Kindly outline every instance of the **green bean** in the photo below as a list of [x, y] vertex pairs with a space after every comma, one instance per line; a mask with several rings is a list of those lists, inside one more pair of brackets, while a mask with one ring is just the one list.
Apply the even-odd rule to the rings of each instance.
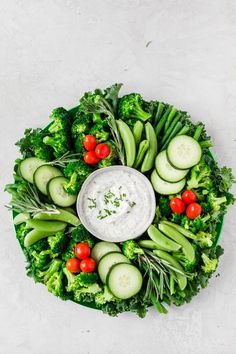
[[182, 123], [178, 122], [177, 122], [176, 126], [174, 128], [168, 138], [164, 144], [161, 148], [161, 152], [162, 151], [166, 149], [170, 141], [175, 137], [182, 127]]
[[[170, 264], [172, 266], [181, 272], [185, 273], [184, 272], [182, 267], [175, 259], [175, 258], [168, 253], [164, 251], [158, 250], [154, 250], [153, 253]], [[187, 277], [183, 274], [178, 273], [180, 272], [175, 272], [178, 283], [181, 290], [184, 290], [187, 284]]]
[[189, 241], [178, 231], [174, 228], [161, 222], [159, 225], [159, 229], [166, 235], [176, 242], [182, 246], [183, 253], [184, 253], [187, 259], [191, 262], [195, 259], [195, 253], [194, 249]]
[[187, 125], [184, 125], [180, 131], [179, 131], [177, 135], [184, 135], [188, 133], [190, 129], [191, 128]]
[[166, 134], [166, 132], [170, 125], [177, 111], [178, 110], [174, 107], [173, 107], [167, 118], [166, 122], [165, 123], [164, 131]]
[[161, 140], [161, 145], [163, 145], [173, 130], [177, 123], [180, 119], [181, 118], [181, 114], [179, 111], [169, 127]]
[[31, 246], [32, 245], [41, 239], [55, 234], [54, 232], [49, 232], [41, 231], [34, 229], [33, 229], [25, 236], [24, 241], [24, 246], [27, 247]]
[[26, 225], [27, 228], [31, 228], [35, 229], [39, 231], [46, 232], [54, 232], [62, 231], [66, 228], [67, 224], [65, 222], [59, 221], [48, 221], [33, 219], [29, 219], [31, 220], [27, 220]]
[[121, 120], [117, 120], [116, 122], [122, 139], [124, 145], [126, 158], [126, 165], [130, 167], [132, 167], [134, 163], [136, 154], [136, 146], [134, 137], [132, 132], [129, 127], [125, 122]]
[[170, 112], [171, 112], [172, 106], [167, 106], [167, 108], [165, 112], [159, 121], [155, 128], [155, 132], [157, 136], [159, 136], [159, 132], [160, 133], [162, 129], [165, 124], [167, 118]]
[[195, 130], [193, 137], [193, 140], [194, 138], [197, 142], [198, 141], [202, 132], [204, 128], [203, 124], [199, 124]]
[[205, 148], [209, 148], [213, 146], [213, 144], [211, 140], [209, 138], [208, 140], [200, 141], [198, 141], [198, 142], [202, 149]]
[[133, 134], [135, 141], [137, 147], [140, 143], [141, 139], [144, 126], [142, 122], [139, 119], [135, 124], [133, 128]]
[[14, 221], [14, 225], [18, 225], [22, 223], [28, 221], [26, 220], [30, 219], [30, 214], [26, 212], [22, 212], [15, 216]]
[[173, 241], [164, 235], [153, 225], [152, 225], [148, 228], [147, 232], [150, 238], [159, 246], [166, 249], [166, 250], [171, 252], [174, 251], [178, 251], [181, 247], [179, 244]]
[[149, 147], [149, 141], [147, 140], [143, 140], [139, 145], [138, 151], [136, 157], [133, 167], [136, 169], [140, 166], [144, 158], [144, 156]]
[[165, 106], [166, 105], [162, 102], [159, 102], [158, 105], [156, 113], [153, 124], [155, 127], [156, 125], [160, 119], [164, 110]]
[[33, 217], [34, 219], [43, 220], [49, 220], [53, 221], [56, 220], [65, 222], [74, 226], [76, 226], [80, 225], [80, 221], [78, 217], [67, 210], [57, 208], [58, 214], [39, 213], [37, 214]]
[[145, 124], [145, 129], [146, 137], [149, 142], [149, 147], [144, 158], [141, 168], [141, 172], [144, 173], [152, 169], [152, 168], [154, 164], [155, 156], [156, 158], [158, 148], [157, 139], [153, 126], [149, 123], [149, 122]]

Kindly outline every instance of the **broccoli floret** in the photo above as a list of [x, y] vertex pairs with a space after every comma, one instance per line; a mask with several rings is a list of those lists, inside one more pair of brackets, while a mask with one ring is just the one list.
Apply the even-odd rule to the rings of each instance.
[[96, 283], [95, 283], [91, 285], [90, 286], [77, 289], [74, 293], [74, 301], [79, 302], [90, 302], [94, 301], [95, 295], [101, 291], [101, 290], [100, 286]]
[[179, 224], [181, 224], [183, 217], [184, 217], [183, 214], [176, 213], [172, 213], [171, 217], [171, 221], [174, 223]]
[[100, 160], [100, 162], [98, 164], [98, 168], [102, 168], [111, 166], [117, 163], [118, 159], [118, 156], [116, 148], [114, 143], [110, 141], [107, 141], [106, 143], [110, 148], [110, 154], [105, 158]]
[[42, 271], [40, 269], [38, 272], [38, 276], [45, 285], [54, 273], [58, 272], [62, 264], [62, 261], [59, 259], [56, 258], [51, 261], [51, 262], [47, 264], [48, 266], [48, 268], [47, 269]]
[[69, 193], [72, 194], [77, 194], [79, 191], [83, 183], [89, 174], [92, 172], [91, 167], [81, 160], [78, 161], [69, 163], [64, 169], [64, 175], [68, 178], [70, 178], [70, 181], [64, 185], [65, 190]]
[[213, 242], [213, 235], [210, 233], [202, 231], [199, 231], [195, 236], [194, 242], [202, 248], [207, 248], [212, 246]]
[[80, 110], [78, 110], [75, 116], [75, 119], [72, 125], [71, 131], [72, 135], [72, 137], [76, 139], [80, 133], [87, 133], [90, 127], [90, 125], [92, 120], [91, 115], [85, 114]]
[[63, 108], [57, 108], [52, 111], [50, 117], [53, 121], [51, 125], [49, 126], [48, 131], [49, 134], [43, 138], [43, 142], [47, 145], [52, 147], [54, 155], [57, 159], [65, 153], [70, 150], [71, 142], [70, 134], [71, 124], [71, 118], [68, 112]]
[[211, 192], [207, 197], [208, 202], [210, 205], [212, 210], [215, 211], [219, 211], [221, 209], [221, 205], [227, 203], [227, 199], [226, 196], [217, 197], [216, 194], [217, 193]]
[[132, 240], [128, 240], [123, 243], [122, 250], [124, 254], [127, 258], [131, 260], [136, 259], [138, 254], [142, 254], [145, 252], [139, 246], [136, 241]]
[[170, 201], [168, 197], [161, 196], [159, 200], [159, 208], [161, 215], [168, 218], [168, 216], [169, 218], [172, 212], [170, 206]]
[[109, 139], [109, 132], [108, 132], [104, 130], [104, 125], [102, 120], [102, 123], [97, 123], [89, 130], [89, 134], [93, 135], [96, 139], [97, 143], [105, 142], [105, 141]]
[[120, 117], [125, 120], [131, 118], [137, 118], [143, 121], [145, 121], [151, 118], [151, 114], [149, 112], [145, 112], [142, 107], [143, 103], [143, 100], [140, 94], [135, 93], [131, 93], [122, 97], [119, 102], [118, 112]]
[[196, 217], [194, 220], [189, 219], [186, 215], [182, 218], [181, 225], [182, 226], [187, 229], [188, 229], [193, 233], [195, 234], [196, 233], [199, 231], [204, 231], [206, 230], [208, 226], [207, 222], [210, 218], [210, 216], [208, 213], [207, 215], [203, 217], [201, 216]]
[[66, 290], [67, 292], [71, 292], [75, 291], [80, 287], [78, 275], [76, 275], [72, 273], [65, 267], [63, 269], [63, 273], [65, 274], [67, 281]]
[[29, 232], [31, 230], [26, 227], [26, 223], [23, 223], [21, 224], [17, 227], [16, 236], [22, 248], [23, 246], [24, 248], [24, 239], [25, 237]]
[[62, 271], [58, 271], [60, 272], [55, 272], [49, 279], [46, 284], [47, 287], [49, 292], [50, 292], [56, 296], [58, 296], [62, 298], [64, 294], [63, 276]]
[[202, 257], [201, 255], [204, 265], [202, 266], [201, 267], [205, 273], [211, 273], [215, 272], [216, 269], [218, 265], [218, 259], [211, 259], [204, 253], [203, 252]]
[[116, 299], [113, 294], [109, 291], [108, 287], [105, 285], [103, 289], [104, 290], [100, 292], [95, 295], [95, 302], [98, 307], [102, 306], [103, 305], [108, 302], [115, 301], [117, 301], [117, 297]]
[[51, 250], [44, 250], [38, 253], [36, 252], [38, 251], [33, 250], [31, 253], [33, 260], [32, 260], [34, 263], [36, 268], [41, 269], [42, 269], [50, 262], [52, 253]]
[[72, 230], [71, 236], [72, 240], [76, 243], [78, 243], [82, 242], [88, 244], [91, 249], [95, 244], [95, 239], [82, 224], [81, 224]]
[[187, 182], [188, 189], [196, 189], [200, 188], [204, 189], [208, 191], [212, 188], [213, 184], [211, 177], [211, 171], [210, 167], [206, 165], [206, 163], [202, 160], [201, 159], [200, 163], [195, 166], [191, 169], [190, 177], [187, 181]]
[[65, 261], [67, 261], [67, 260], [75, 257], [74, 248], [75, 250], [76, 242], [73, 241], [75, 240], [70, 240], [68, 245], [66, 249], [62, 254], [61, 258]]
[[31, 245], [29, 249], [33, 251], [34, 249], [36, 252], [40, 252], [43, 251], [48, 250], [49, 246], [47, 238], [44, 238]]
[[181, 264], [186, 272], [193, 272], [198, 262], [199, 255], [198, 253], [197, 246], [194, 244], [192, 244], [193, 247], [195, 251], [195, 256], [194, 260], [190, 262], [183, 253], [184, 252], [178, 251], [173, 253], [174, 258]]
[[87, 287], [97, 282], [98, 278], [97, 273], [88, 273], [82, 272], [77, 276], [78, 280], [78, 283], [80, 287]]
[[31, 129], [26, 129], [24, 133], [24, 137], [19, 140], [16, 144], [20, 149], [20, 151], [24, 158], [32, 156], [36, 156], [36, 157], [45, 161], [50, 161], [53, 157], [53, 151], [50, 147], [46, 146], [43, 142], [43, 139], [46, 135], [46, 131], [41, 129], [33, 129], [29, 128]]
[[77, 136], [77, 137], [74, 143], [76, 153], [81, 154], [79, 155], [83, 156], [86, 150], [85, 149], [83, 145], [83, 140], [85, 136], [85, 134], [83, 133], [79, 133]]
[[63, 231], [59, 231], [53, 236], [48, 237], [48, 242], [51, 250], [53, 254], [57, 254], [63, 252], [65, 249], [67, 245], [68, 241], [68, 237]]

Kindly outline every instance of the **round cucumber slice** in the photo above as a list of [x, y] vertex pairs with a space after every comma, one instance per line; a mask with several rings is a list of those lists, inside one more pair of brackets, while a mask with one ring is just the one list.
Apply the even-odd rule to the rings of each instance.
[[100, 259], [100, 260], [98, 264], [98, 273], [102, 282], [105, 283], [106, 283], [106, 278], [108, 273], [110, 269], [114, 264], [121, 263], [130, 263], [129, 259], [119, 252], [110, 252], [106, 254]]
[[188, 169], [199, 163], [200, 160], [202, 155], [202, 150], [198, 142], [191, 137], [190, 137], [186, 135], [181, 135], [173, 138], [170, 142], [167, 148], [167, 157], [169, 161], [175, 168], [180, 169]]
[[39, 167], [45, 164], [45, 161], [42, 160], [35, 157], [30, 157], [28, 158], [27, 158], [21, 162], [19, 167], [21, 175], [22, 175], [23, 179], [31, 183], [33, 183], [33, 176], [35, 172], [38, 168]]
[[121, 251], [118, 245], [114, 243], [110, 242], [102, 241], [95, 244], [95, 245], [92, 249], [91, 253], [91, 257], [95, 260], [96, 263], [98, 263], [102, 257], [106, 254], [110, 252], [117, 252], [121, 253]]
[[169, 162], [167, 158], [166, 150], [164, 150], [158, 154], [156, 158], [155, 163], [156, 170], [159, 176], [164, 180], [172, 183], [181, 181], [187, 174], [189, 170], [188, 169], [184, 170], [177, 169], [172, 166]]
[[155, 169], [152, 173], [151, 176], [151, 182], [154, 189], [157, 193], [164, 195], [170, 195], [178, 193], [183, 189], [186, 183], [186, 182], [185, 178], [178, 182], [174, 183], [167, 182], [160, 178]]
[[123, 263], [118, 263], [111, 268], [108, 274], [107, 279], [107, 284], [109, 289], [113, 294], [116, 297], [120, 299], [127, 299], [137, 294], [141, 289], [143, 280], [142, 275], [138, 268], [131, 264]]
[[62, 172], [57, 168], [49, 165], [43, 165], [39, 167], [38, 167], [33, 176], [34, 183], [39, 190], [39, 191], [45, 195], [47, 195], [47, 185], [49, 181], [55, 177], [59, 176], [63, 176]]
[[47, 186], [48, 193], [54, 203], [58, 206], [64, 207], [68, 207], [72, 205], [76, 202], [77, 196], [78, 195], [72, 195], [66, 192], [64, 188], [65, 183], [68, 183], [68, 180], [64, 177], [58, 176], [50, 180]]

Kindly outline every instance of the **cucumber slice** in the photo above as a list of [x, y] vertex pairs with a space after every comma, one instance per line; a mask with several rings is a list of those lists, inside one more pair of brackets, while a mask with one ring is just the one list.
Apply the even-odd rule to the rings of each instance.
[[167, 182], [160, 178], [155, 169], [152, 173], [151, 176], [151, 182], [154, 189], [157, 193], [164, 195], [170, 195], [178, 193], [183, 189], [186, 183], [186, 182], [185, 178], [178, 182], [174, 183]]
[[124, 263], [120, 263], [113, 266], [110, 270], [107, 277], [107, 284], [109, 289], [113, 294], [116, 297], [120, 299], [128, 299], [137, 294], [141, 289], [143, 280], [142, 275], [138, 268], [131, 264]]
[[59, 176], [63, 176], [62, 172], [57, 168], [49, 165], [43, 165], [39, 167], [38, 167], [33, 176], [34, 183], [39, 190], [39, 191], [45, 195], [47, 195], [47, 185], [49, 181], [55, 177]]
[[155, 163], [156, 170], [159, 176], [164, 180], [172, 183], [181, 181], [187, 174], [189, 170], [182, 170], [174, 168], [169, 162], [167, 158], [166, 150], [164, 150], [158, 154], [156, 158]]
[[98, 273], [103, 283], [106, 283], [106, 278], [109, 271], [112, 266], [118, 263], [130, 263], [129, 259], [119, 252], [110, 252], [106, 254], [100, 259], [100, 260], [98, 264]]
[[121, 251], [118, 245], [114, 243], [110, 242], [102, 241], [95, 244], [95, 245], [92, 249], [91, 253], [91, 257], [95, 260], [96, 263], [98, 263], [102, 257], [106, 254], [110, 252], [117, 252], [121, 253]]
[[27, 158], [21, 162], [19, 168], [20, 168], [20, 172], [23, 178], [24, 179], [29, 182], [32, 183], [33, 183], [33, 176], [35, 172], [38, 168], [39, 167], [45, 164], [45, 161], [39, 159], [35, 157], [29, 157], [31, 158]]
[[167, 156], [169, 161], [175, 168], [180, 169], [186, 169], [190, 168], [199, 163], [200, 160], [202, 155], [202, 150], [198, 142], [194, 139], [193, 138], [186, 135], [179, 135], [172, 139], [169, 144], [167, 148]]
[[72, 195], [66, 192], [64, 188], [65, 183], [69, 182], [68, 181], [65, 177], [60, 177], [60, 176], [54, 178], [50, 180], [47, 186], [48, 193], [54, 203], [59, 206], [64, 207], [68, 207], [72, 205], [76, 202], [77, 196], [78, 195]]

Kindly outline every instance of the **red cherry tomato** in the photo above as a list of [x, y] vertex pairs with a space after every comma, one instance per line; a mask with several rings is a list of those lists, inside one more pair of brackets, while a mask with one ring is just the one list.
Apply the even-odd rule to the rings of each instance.
[[179, 214], [183, 213], [185, 209], [185, 205], [183, 201], [182, 200], [182, 199], [175, 197], [170, 200], [170, 207], [172, 211]]
[[80, 267], [81, 271], [88, 273], [93, 272], [95, 270], [96, 266], [96, 265], [95, 261], [91, 258], [87, 258], [83, 259], [80, 263]]
[[96, 146], [96, 138], [92, 135], [86, 135], [83, 140], [83, 145], [87, 151], [93, 151]]
[[197, 198], [195, 193], [191, 190], [185, 190], [182, 194], [182, 200], [183, 200], [185, 204], [190, 204], [195, 202]]
[[103, 143], [99, 144], [98, 144], [95, 149], [95, 152], [98, 158], [102, 159], [107, 157], [110, 153], [110, 148], [107, 144]]
[[66, 268], [72, 273], [78, 273], [80, 270], [80, 261], [76, 258], [72, 258], [68, 260], [67, 260], [66, 264]]
[[90, 253], [90, 246], [89, 248], [88, 244], [84, 243], [78, 243], [75, 248], [74, 253], [75, 251], [75, 256], [80, 259], [84, 259], [89, 257]]
[[194, 219], [201, 214], [202, 209], [200, 204], [196, 203], [193, 203], [189, 204], [186, 210], [186, 214], [189, 219]]
[[95, 152], [96, 151], [88, 151], [90, 152], [86, 152], [84, 155], [84, 160], [87, 164], [91, 164], [92, 165], [97, 164], [100, 160], [97, 156]]

